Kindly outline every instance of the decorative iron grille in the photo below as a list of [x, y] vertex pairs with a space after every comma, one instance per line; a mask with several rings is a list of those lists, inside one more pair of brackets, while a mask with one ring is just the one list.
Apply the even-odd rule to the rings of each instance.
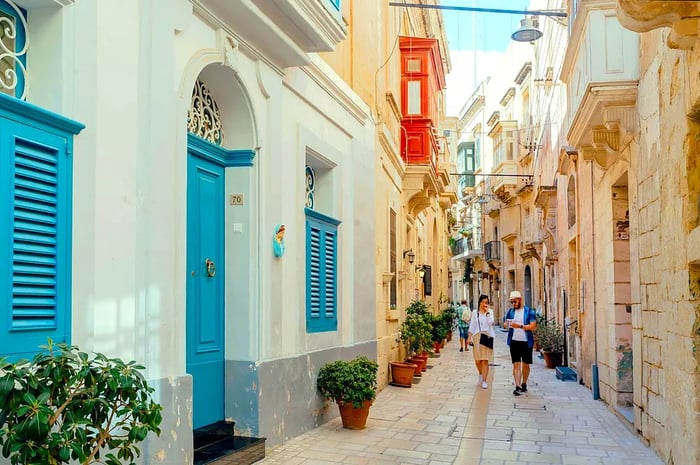
[[188, 112], [188, 131], [202, 138], [218, 145], [221, 145], [223, 141], [223, 135], [221, 117], [218, 107], [209, 90], [202, 81], [197, 80], [193, 90], [190, 108]]

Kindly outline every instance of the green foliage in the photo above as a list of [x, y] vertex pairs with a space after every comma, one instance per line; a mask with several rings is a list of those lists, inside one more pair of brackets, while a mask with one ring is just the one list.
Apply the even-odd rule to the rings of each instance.
[[447, 328], [448, 332], [450, 332], [456, 329], [458, 325], [457, 310], [451, 306], [444, 309], [441, 314], [442, 318], [442, 324]]
[[317, 385], [324, 397], [334, 400], [339, 403], [352, 403], [355, 408], [361, 407], [364, 401], [373, 400], [376, 394], [378, 365], [376, 361], [370, 360], [365, 356], [358, 356], [350, 361], [340, 360], [326, 364], [319, 370]]
[[537, 322], [537, 326], [533, 334], [534, 337], [543, 352], [559, 352], [563, 351], [564, 345], [564, 333], [554, 319], [548, 320], [542, 317], [538, 317]]
[[3, 457], [10, 458], [11, 464], [39, 464], [58, 465], [76, 461], [84, 465], [98, 463], [109, 465], [131, 464], [141, 455], [137, 444], [145, 439], [149, 432], [160, 434], [161, 406], [150, 399], [154, 388], [149, 386], [140, 371], [145, 368], [133, 361], [127, 363], [98, 354], [91, 358], [76, 347], [63, 344], [55, 344], [50, 340], [31, 361], [22, 360], [15, 363], [0, 361], [0, 441]]
[[406, 309], [406, 318], [399, 327], [399, 341], [403, 342], [410, 355], [423, 352], [432, 347], [432, 341], [433, 317], [429, 310], [429, 306], [423, 300], [413, 300]]

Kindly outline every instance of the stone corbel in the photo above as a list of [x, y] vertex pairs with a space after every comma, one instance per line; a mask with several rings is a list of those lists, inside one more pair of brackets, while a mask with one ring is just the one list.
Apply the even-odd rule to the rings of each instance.
[[383, 272], [382, 275], [382, 281], [384, 285], [388, 285], [392, 280], [394, 276], [394, 272]]
[[229, 35], [224, 29], [217, 29], [216, 35], [217, 41], [217, 48], [222, 52], [222, 63], [235, 71], [237, 71], [239, 67], [239, 44], [237, 40]]
[[591, 145], [585, 145], [580, 147], [580, 152], [582, 156], [584, 161], [595, 161], [601, 168], [606, 169], [615, 160], [611, 159], [614, 157], [605, 149]]
[[617, 7], [617, 17], [621, 24], [627, 29], [638, 32], [645, 32], [664, 27], [671, 27], [671, 32], [667, 39], [668, 47], [674, 49], [691, 49], [697, 40], [700, 23], [700, 2], [692, 1], [666, 1], [644, 0], [618, 0]]

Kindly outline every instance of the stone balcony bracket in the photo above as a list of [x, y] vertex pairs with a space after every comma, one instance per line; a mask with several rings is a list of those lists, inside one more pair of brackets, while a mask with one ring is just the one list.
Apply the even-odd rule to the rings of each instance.
[[694, 1], [666, 1], [644, 0], [617, 0], [617, 16], [620, 23], [627, 29], [638, 32], [647, 32], [658, 28], [669, 27], [671, 31], [667, 39], [668, 47], [674, 49], [691, 49], [697, 41], [700, 28], [700, 2]]

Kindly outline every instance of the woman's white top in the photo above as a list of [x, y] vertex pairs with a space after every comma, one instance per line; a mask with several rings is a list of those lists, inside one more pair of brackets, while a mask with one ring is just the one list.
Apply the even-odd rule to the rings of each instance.
[[469, 327], [469, 332], [472, 334], [476, 334], [482, 331], [492, 337], [495, 337], [493, 312], [490, 308], [487, 313], [483, 314], [479, 311], [472, 312], [472, 316], [471, 321]]

